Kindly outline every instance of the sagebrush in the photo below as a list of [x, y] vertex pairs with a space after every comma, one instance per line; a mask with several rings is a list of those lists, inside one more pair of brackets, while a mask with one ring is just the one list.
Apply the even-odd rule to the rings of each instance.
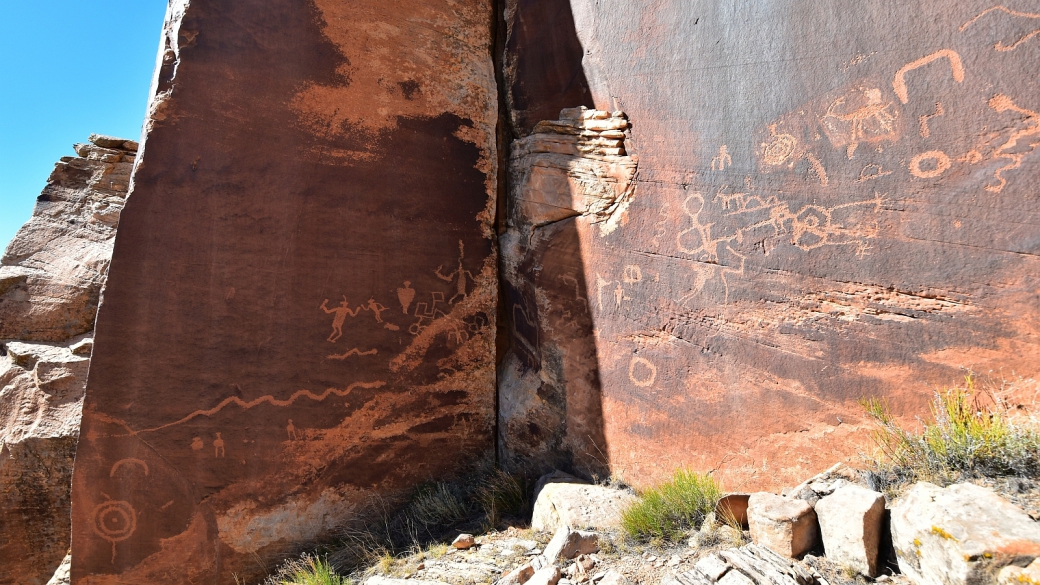
[[895, 421], [886, 402], [876, 398], [864, 401], [862, 405], [878, 427], [872, 436], [879, 452], [872, 458], [876, 475], [886, 484], [896, 485], [922, 480], [946, 484], [973, 477], [1040, 477], [1040, 429], [1028, 421], [1014, 421], [1008, 403], [992, 396], [986, 396], [977, 389], [974, 377], [968, 375], [963, 385], [936, 393], [931, 408], [932, 422], [922, 422], [923, 428], [919, 431], [908, 430]]

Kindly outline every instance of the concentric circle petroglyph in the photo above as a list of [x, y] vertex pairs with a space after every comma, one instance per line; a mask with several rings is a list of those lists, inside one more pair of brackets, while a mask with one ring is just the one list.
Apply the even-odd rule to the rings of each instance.
[[113, 543], [125, 540], [131, 536], [136, 529], [136, 513], [131, 504], [125, 501], [108, 501], [97, 506], [93, 512], [93, 526], [94, 532], [104, 539]]
[[780, 134], [775, 134], [775, 127], [770, 129], [772, 134], [769, 142], [762, 145], [763, 160], [768, 164], [778, 166], [784, 163], [794, 152], [797, 146], [797, 140], [793, 135], [784, 133]]

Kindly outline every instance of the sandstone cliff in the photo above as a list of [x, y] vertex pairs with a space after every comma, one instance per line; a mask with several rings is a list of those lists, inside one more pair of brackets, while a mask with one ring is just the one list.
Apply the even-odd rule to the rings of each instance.
[[74, 145], [78, 156], [62, 158], [48, 180], [31, 217], [7, 247], [0, 263], [0, 535], [0, 583], [26, 585], [47, 583], [69, 548], [71, 475], [79, 431], [95, 315], [110, 260], [115, 231], [128, 186], [137, 147], [135, 142], [94, 135], [88, 143]]

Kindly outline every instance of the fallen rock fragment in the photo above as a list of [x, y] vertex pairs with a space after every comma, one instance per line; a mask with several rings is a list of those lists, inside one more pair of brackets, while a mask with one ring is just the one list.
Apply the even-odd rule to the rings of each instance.
[[846, 484], [820, 500], [815, 506], [826, 556], [831, 560], [852, 568], [864, 575], [874, 577], [878, 575], [878, 560], [885, 505], [885, 498], [883, 494], [857, 486]]
[[522, 585], [531, 579], [535, 572], [535, 569], [531, 562], [527, 562], [507, 573], [498, 581], [498, 585]]
[[787, 557], [798, 558], [812, 549], [818, 543], [818, 528], [816, 514], [811, 505], [803, 500], [787, 498], [773, 494], [763, 492], [750, 495], [748, 510], [748, 517], [751, 535], [753, 541]]
[[562, 574], [559, 568], [553, 565], [550, 565], [536, 571], [526, 583], [528, 585], [555, 585], [560, 581]]
[[823, 585], [810, 570], [798, 562], [781, 556], [771, 550], [752, 544], [743, 547], [724, 550], [718, 553], [706, 556], [696, 563], [692, 569], [667, 577], [661, 585], [710, 585], [714, 584], [789, 585]]
[[1001, 568], [1011, 564], [1022, 565], [1040, 556], [1040, 526], [1021, 510], [986, 488], [964, 483], [941, 488], [926, 481], [913, 486], [892, 508], [891, 521], [892, 536], [900, 569], [917, 585], [959, 585], [991, 583]]
[[593, 532], [574, 530], [564, 525], [557, 531], [546, 547], [542, 556], [551, 564], [564, 560], [569, 560], [581, 554], [591, 554], [599, 551], [598, 534]]
[[533, 509], [531, 528], [540, 531], [553, 531], [563, 526], [601, 530], [618, 526], [621, 511], [636, 501], [636, 497], [625, 491], [594, 485], [571, 483], [547, 483], [538, 493]]
[[630, 585], [630, 581], [622, 574], [615, 570], [611, 569], [604, 575], [602, 579], [598, 581], [598, 585]]
[[476, 544], [474, 536], [471, 534], [462, 533], [452, 541], [452, 545], [455, 549], [464, 550], [471, 548]]

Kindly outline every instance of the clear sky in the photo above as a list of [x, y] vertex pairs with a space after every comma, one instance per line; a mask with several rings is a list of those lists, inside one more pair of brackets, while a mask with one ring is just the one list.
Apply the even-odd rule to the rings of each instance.
[[0, 250], [4, 249], [19, 227], [29, 219], [35, 201], [58, 158], [73, 155], [72, 143], [85, 141], [92, 132], [139, 139], [167, 0], [0, 0]]

